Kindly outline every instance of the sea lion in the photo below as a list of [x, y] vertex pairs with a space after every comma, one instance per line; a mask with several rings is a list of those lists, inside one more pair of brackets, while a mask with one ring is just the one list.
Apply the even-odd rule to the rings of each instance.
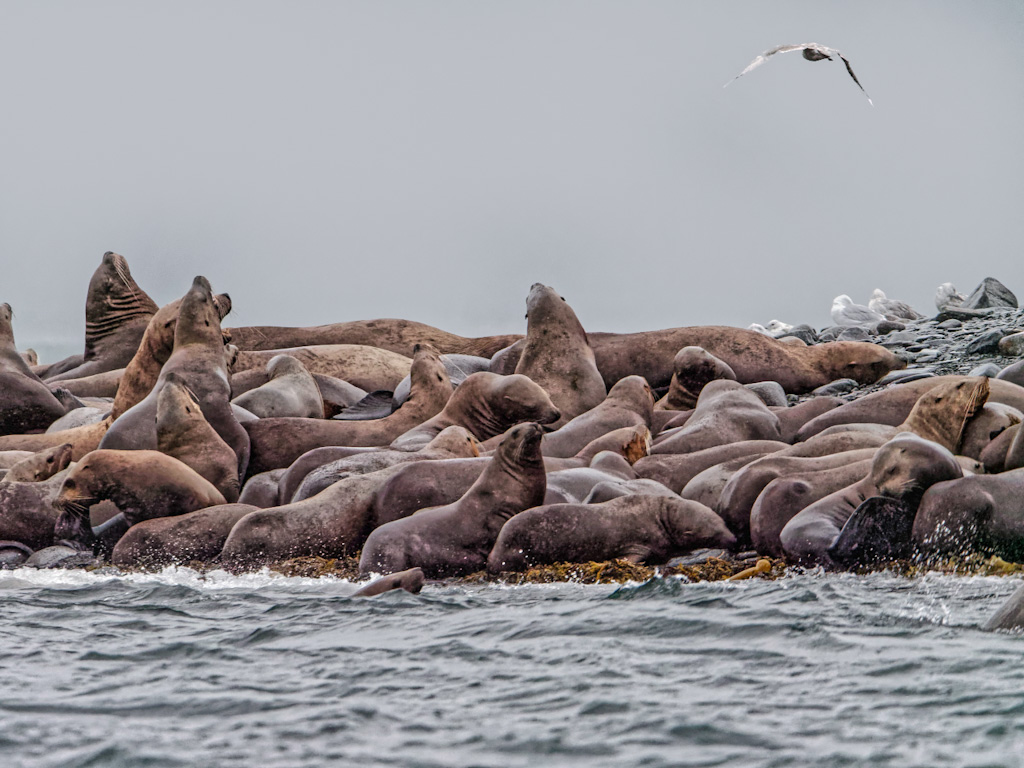
[[607, 433], [620, 428], [642, 426], [649, 428], [654, 404], [654, 396], [646, 381], [640, 376], [630, 376], [618, 381], [598, 405], [573, 419], [554, 432], [545, 435], [541, 450], [545, 456], [560, 458], [574, 456], [589, 443]]
[[425, 580], [422, 568], [415, 567], [401, 572], [391, 574], [375, 579], [351, 595], [354, 598], [375, 596], [390, 591], [401, 589], [413, 594], [418, 594], [421, 590]]
[[157, 398], [157, 450], [179, 460], [191, 468], [217, 488], [229, 503], [237, 502], [239, 495], [238, 460], [236, 454], [207, 421], [198, 402], [186, 385], [181, 373], [171, 372], [166, 377]]
[[983, 629], [987, 631], [1004, 630], [1012, 630], [1024, 628], [1024, 586], [1020, 586], [984, 625]]
[[901, 433], [878, 449], [872, 462], [871, 471], [860, 481], [825, 497], [802, 510], [783, 529], [780, 540], [788, 558], [801, 563], [834, 566], [827, 551], [836, 540], [843, 526], [860, 504], [868, 497], [881, 495], [906, 500], [916, 508], [924, 492], [934, 484], [963, 476], [963, 471], [951, 452], [942, 446], [911, 433]]
[[279, 355], [286, 355], [300, 361], [310, 374], [325, 374], [348, 382], [367, 391], [384, 390], [392, 391], [410, 372], [412, 351], [408, 357], [371, 346], [340, 344], [336, 345], [304, 346], [260, 351], [239, 351], [231, 366], [232, 373], [236, 375], [252, 369], [264, 369], [271, 359]]
[[[842, 424], [875, 423], [899, 426], [905, 421], [920, 397], [927, 392], [943, 384], [960, 382], [980, 377], [954, 376], [940, 376], [925, 378], [890, 386], [882, 390], [864, 396], [815, 418], [808, 422], [798, 431], [796, 439], [801, 441], [830, 427]], [[997, 379], [988, 379], [989, 392], [987, 402], [1006, 404], [1024, 412], [1024, 387]]]
[[699, 346], [687, 346], [677, 352], [673, 361], [673, 370], [668, 393], [654, 405], [656, 410], [680, 411], [694, 408], [698, 397], [704, 386], [711, 381], [719, 379], [736, 380], [736, 373], [725, 363]]
[[66, 409], [49, 389], [29, 367], [17, 351], [12, 322], [13, 312], [9, 303], [0, 304], [0, 435], [6, 435], [46, 429], [52, 422], [64, 415]]
[[238, 502], [264, 509], [281, 505], [279, 483], [287, 470], [282, 468], [257, 474], [250, 477], [242, 488]]
[[12, 482], [0, 483], [0, 540], [18, 541], [36, 551], [54, 544], [54, 532], [58, 514], [52, 504], [68, 471], [65, 469], [46, 480], [38, 482]]
[[487, 559], [488, 572], [521, 571], [533, 566], [561, 562], [585, 562], [624, 559], [637, 563], [659, 564], [698, 548], [731, 548], [736, 541], [719, 517], [709, 509], [695, 502], [658, 496], [626, 496], [598, 504], [559, 504], [531, 509], [512, 518], [502, 529]]
[[220, 323], [220, 310], [206, 278], [198, 275], [181, 302], [174, 333], [173, 351], [163, 366], [151, 391], [136, 404], [114, 419], [100, 442], [100, 449], [135, 449], [152, 450], [157, 448], [157, 415], [159, 394], [169, 378], [175, 378], [188, 388], [200, 405], [203, 416], [235, 453], [240, 477], [244, 477], [249, 458], [249, 437], [234, 415], [230, 402], [230, 389], [224, 350], [224, 341]]
[[[489, 371], [490, 359], [468, 355], [444, 354], [439, 357], [445, 367], [453, 387], [460, 385], [468, 376], [480, 371]], [[392, 403], [393, 409], [399, 407], [408, 398], [411, 386], [411, 377], [407, 376], [396, 387], [392, 395]]]
[[324, 418], [324, 403], [315, 379], [298, 360], [287, 355], [277, 355], [267, 363], [268, 382], [235, 398], [231, 401], [260, 418], [279, 417], [295, 417]]
[[[475, 457], [480, 455], [476, 440], [465, 428], [453, 426], [445, 429], [429, 443], [418, 451], [401, 451], [390, 449], [375, 450], [337, 459], [310, 471], [301, 481], [291, 496], [286, 499], [282, 497], [282, 503], [299, 501], [314, 496], [342, 478], [355, 474], [363, 474], [406, 462]], [[287, 492], [287, 485], [281, 485], [282, 491]], [[285, 482], [290, 483], [290, 477]]]
[[4, 476], [2, 482], [6, 483], [17, 482], [41, 482], [49, 479], [59, 472], [67, 468], [71, 461], [72, 451], [72, 445], [65, 443], [58, 446], [43, 450], [28, 457], [10, 467]]
[[664, 433], [656, 439], [651, 451], [652, 455], [667, 453], [689, 453], [724, 444], [747, 440], [780, 440], [781, 436], [778, 419], [756, 395], [737, 382], [722, 379], [709, 382], [703, 389], [698, 399], [694, 414], [683, 427], [671, 434]]
[[771, 455], [757, 459], [735, 472], [723, 488], [717, 505], [712, 507], [722, 518], [741, 543], [750, 541], [750, 520], [751, 510], [759, 495], [772, 480], [791, 474], [811, 472], [838, 467], [873, 458], [876, 448], [866, 448], [852, 451], [818, 457], [800, 457]]
[[973, 416], [965, 426], [958, 454], [980, 460], [985, 449], [1006, 430], [1024, 420], [1024, 414], [1019, 410], [1001, 403], [985, 403]]
[[442, 413], [453, 394], [450, 382], [436, 350], [426, 344], [416, 348], [411, 374], [413, 381], [410, 397], [399, 409], [386, 418], [370, 421], [341, 421], [318, 419], [274, 418], [263, 419], [245, 425], [252, 442], [251, 474], [287, 466], [312, 449], [329, 445], [362, 447], [387, 445], [397, 438]]
[[[201, 508], [226, 504], [223, 495], [208, 481], [182, 462], [157, 451], [98, 449], [83, 457], [67, 475], [53, 504], [60, 513], [55, 525], [54, 536], [89, 547], [97, 543], [109, 550], [129, 527], [143, 520], [184, 514]], [[89, 524], [89, 507], [103, 500], [111, 500], [121, 512], [95, 533]]]
[[926, 554], [953, 554], [964, 556], [976, 551], [994, 554], [1013, 562], [1024, 561], [1024, 469], [1013, 469], [994, 475], [971, 475], [936, 484], [929, 488], [922, 499], [913, 523], [912, 538]]
[[660, 496], [670, 498], [679, 498], [679, 496], [656, 481], [639, 478], [628, 480], [608, 480], [596, 484], [586, 498], [581, 501], [585, 504], [598, 504], [626, 496]]
[[734, 475], [744, 467], [761, 457], [756, 454], [738, 457], [712, 466], [695, 475], [678, 493], [682, 498], [695, 501], [713, 510], [718, 504], [722, 492]]
[[110, 411], [110, 405], [104, 408], [94, 407], [83, 407], [72, 410], [52, 423], [44, 432], [48, 434], [75, 429], [100, 423], [106, 418]]
[[515, 374], [503, 376], [487, 372], [481, 372], [470, 375], [452, 396], [441, 413], [398, 437], [391, 443], [391, 447], [400, 450], [416, 450], [429, 442], [443, 429], [452, 425], [464, 426], [481, 442], [502, 433], [515, 424], [528, 421], [549, 424], [560, 418], [560, 413], [543, 389], [526, 376]]
[[426, 343], [445, 354], [463, 354], [490, 358], [497, 352], [522, 338], [520, 334], [474, 338], [458, 336], [422, 323], [398, 319], [378, 319], [365, 321], [352, 321], [312, 327], [282, 327], [264, 326], [232, 328], [228, 330], [239, 350], [275, 350], [294, 347], [321, 345], [362, 345], [376, 347], [411, 358], [415, 344]]
[[545, 500], [544, 505], [560, 503], [584, 503], [597, 485], [608, 482], [627, 481], [635, 479], [618, 468], [602, 469], [586, 466], [547, 472]]
[[125, 370], [123, 367], [78, 378], [60, 378], [59, 383], [60, 387], [81, 398], [92, 397], [114, 398]]
[[910, 557], [913, 552], [911, 533], [916, 509], [908, 500], [886, 497], [871, 497], [861, 503], [843, 527], [835, 542], [828, 550], [828, 556], [834, 562], [846, 568], [881, 565], [885, 563]]
[[370, 534], [362, 551], [359, 567], [360, 573], [392, 573], [419, 566], [429, 578], [468, 574], [483, 569], [501, 528], [513, 515], [543, 503], [546, 481], [540, 446], [544, 431], [538, 423], [524, 423], [511, 428], [481, 476], [459, 500], [449, 505], [423, 510], [412, 516], [383, 525]]
[[780, 477], [771, 481], [758, 496], [751, 508], [749, 519], [751, 543], [756, 551], [762, 554], [780, 558], [786, 556], [780, 538], [782, 530], [799, 512], [826, 496], [854, 484], [870, 471], [872, 460], [863, 460], [848, 465]]
[[171, 517], [161, 517], [142, 521], [132, 526], [118, 541], [111, 554], [111, 563], [118, 566], [133, 566], [162, 567], [175, 564], [184, 564], [193, 561], [208, 562], [218, 555], [232, 527], [244, 516], [258, 508], [247, 504], [232, 503], [227, 505], [214, 506]]
[[526, 300], [528, 326], [526, 339], [515, 372], [527, 376], [544, 388], [561, 414], [561, 418], [552, 425], [556, 429], [572, 419], [600, 404], [605, 398], [607, 391], [588, 342], [586, 333], [572, 309], [562, 297], [550, 287], [535, 282]]
[[63, 362], [55, 364], [44, 373], [49, 382], [83, 378], [125, 367], [135, 354], [151, 318], [158, 311], [158, 306], [135, 281], [124, 256], [108, 251], [103, 256], [100, 264], [90, 280], [85, 307], [85, 350], [80, 363], [70, 366]]

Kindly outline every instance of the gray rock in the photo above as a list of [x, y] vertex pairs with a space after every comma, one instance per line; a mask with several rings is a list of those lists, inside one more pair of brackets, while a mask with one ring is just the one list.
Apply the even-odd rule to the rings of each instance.
[[981, 283], [965, 300], [960, 309], [982, 309], [994, 307], [1001, 307], [1018, 308], [1018, 303], [1014, 294], [999, 281], [994, 278], [986, 277]]
[[799, 338], [807, 344], [811, 345], [819, 342], [819, 336], [812, 327], [806, 324], [801, 324], [792, 327], [782, 338], [789, 336]]
[[720, 559], [729, 560], [733, 558], [730, 553], [723, 549], [698, 549], [687, 555], [671, 559], [666, 565], [668, 567], [701, 565], [711, 559]]
[[941, 350], [930, 348], [919, 351], [915, 357], [915, 363], [925, 363], [937, 361], [943, 354]]
[[970, 355], [996, 353], [1000, 347], [1000, 342], [1004, 335], [1002, 330], [997, 329], [990, 330], [977, 337], [967, 345], [964, 351]]
[[985, 363], [970, 370], [967, 375], [972, 377], [977, 376], [981, 376], [990, 378], [994, 378], [999, 374], [1001, 370], [999, 366], [993, 363]]
[[860, 385], [854, 379], [845, 378], [836, 380], [812, 390], [811, 396], [833, 396], [845, 394], [851, 392]]
[[1024, 333], [1016, 333], [1003, 337], [997, 342], [997, 349], [1002, 355], [1014, 357], [1024, 355]]
[[887, 335], [882, 343], [886, 346], [909, 345], [914, 343], [918, 340], [918, 335], [912, 331], [899, 331]]
[[755, 393], [768, 406], [779, 406], [784, 407], [788, 405], [786, 394], [783, 388], [778, 382], [772, 381], [764, 381], [744, 385], [749, 389]]
[[4, 540], [0, 542], [0, 570], [7, 570], [16, 568], [24, 564], [27, 559], [32, 555], [32, 549], [23, 544], [15, 541]]
[[950, 307], [946, 306], [933, 320], [940, 323], [949, 319], [957, 319], [963, 321], [988, 317], [991, 313], [990, 309], [975, 310], [958, 307]]
[[874, 335], [884, 335], [905, 330], [907, 326], [900, 322], [889, 320], [884, 320], [877, 323], [874, 327], [872, 331]]
[[886, 385], [896, 383], [904, 383], [929, 377], [933, 377], [936, 375], [932, 369], [928, 368], [916, 368], [912, 369], [908, 369], [893, 371], [881, 378], [877, 383], [879, 385]]
[[836, 339], [838, 341], [866, 341], [870, 339], [871, 334], [864, 326], [852, 326], [846, 328], [840, 333]]
[[963, 322], [960, 320], [951, 318], [942, 322], [938, 324], [938, 327], [948, 330], [957, 329], [963, 327]]
[[1020, 386], [1024, 386], [1024, 359], [1008, 366], [999, 372], [996, 378], [1016, 384]]
[[[44, 568], [51, 568], [58, 567], [63, 561], [81, 554], [80, 550], [64, 545], [54, 545], [37, 551], [30, 556], [23, 564], [27, 567]], [[92, 559], [92, 553], [87, 553], [90, 560]]]

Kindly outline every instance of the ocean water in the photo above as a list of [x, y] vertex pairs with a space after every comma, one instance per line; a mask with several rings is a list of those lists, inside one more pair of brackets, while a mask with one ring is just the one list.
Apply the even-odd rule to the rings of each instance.
[[353, 584], [330, 579], [288, 578], [267, 573], [239, 576], [172, 569], [156, 574], [122, 576], [25, 569], [0, 573], [0, 765], [9, 766], [614, 766], [1017, 766], [1024, 763], [1024, 636], [980, 631], [980, 627], [1020, 582], [1013, 578], [986, 577], [800, 574], [777, 581], [689, 584], [670, 579], [623, 586], [543, 585], [514, 587], [430, 585], [418, 596], [395, 592], [370, 599], [352, 599]]

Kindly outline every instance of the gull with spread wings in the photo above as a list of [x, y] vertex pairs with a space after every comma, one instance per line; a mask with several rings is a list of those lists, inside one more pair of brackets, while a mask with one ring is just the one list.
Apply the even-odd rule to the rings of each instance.
[[[813, 43], [793, 45], [781, 45], [767, 51], [758, 56], [737, 76], [733, 80], [737, 79], [763, 64], [770, 57], [778, 53], [783, 53], [800, 50], [808, 61], [832, 60], [832, 56], [837, 56], [843, 61], [849, 74], [868, 99], [869, 103], [873, 106], [873, 102], [855, 75], [848, 59], [837, 50]], [[728, 86], [732, 81], [731, 80], [722, 87]]]

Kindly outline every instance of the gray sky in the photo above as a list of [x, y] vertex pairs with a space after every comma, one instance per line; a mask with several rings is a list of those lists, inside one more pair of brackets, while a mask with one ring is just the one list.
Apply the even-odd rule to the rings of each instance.
[[[0, 1], [0, 241], [4, 265], [1, 300], [14, 305], [16, 339], [48, 356], [81, 350], [87, 280], [107, 249], [125, 254], [139, 283], [161, 304], [184, 293], [197, 273], [234, 298], [231, 324], [302, 325], [378, 317], [407, 317], [467, 335], [522, 331], [525, 296], [536, 280], [557, 287], [589, 330], [629, 331], [682, 325], [763, 323], [773, 318], [824, 326], [833, 296], [843, 292], [864, 303], [875, 286], [929, 313], [936, 285], [950, 280], [965, 292], [991, 274], [1024, 297], [1019, 250], [1023, 236], [1024, 6], [1019, 0], [955, 2], [778, 2], [510, 1], [45, 3]], [[723, 90], [722, 85], [769, 46], [813, 41], [843, 50], [876, 105], [871, 107], [840, 64], [781, 55]]]

